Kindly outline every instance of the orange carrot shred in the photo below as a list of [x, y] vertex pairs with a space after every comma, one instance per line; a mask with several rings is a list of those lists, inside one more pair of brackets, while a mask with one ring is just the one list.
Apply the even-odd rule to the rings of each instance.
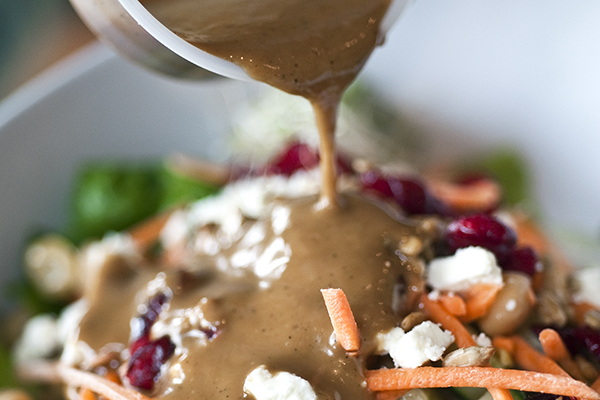
[[566, 371], [575, 378], [584, 382], [585, 379], [578, 366], [572, 358], [561, 337], [554, 329], [547, 328], [541, 331], [539, 335], [539, 339], [543, 349], [546, 354], [555, 361]]
[[336, 337], [342, 348], [348, 352], [357, 352], [360, 348], [360, 336], [357, 325], [346, 296], [342, 289], [321, 289], [321, 291]]
[[510, 354], [512, 355], [514, 353], [515, 349], [515, 343], [509, 338], [501, 336], [497, 336], [492, 339], [492, 345], [496, 348], [502, 349], [506, 351]]
[[439, 296], [439, 301], [450, 314], [454, 316], [464, 316], [467, 312], [467, 307], [465, 302], [462, 297], [452, 294], [443, 294]]
[[453, 209], [459, 211], [477, 210], [484, 211], [494, 208], [501, 201], [502, 191], [500, 186], [497, 182], [487, 179], [483, 179], [466, 185], [450, 183], [452, 182], [433, 180], [430, 183], [432, 192], [447, 204]]
[[121, 384], [122, 383], [121, 380], [118, 375], [115, 371], [110, 370], [107, 372], [106, 379], [117, 384]]
[[90, 390], [86, 388], [85, 388], [81, 390], [79, 394], [80, 400], [96, 400], [96, 398], [93, 392]]
[[161, 231], [170, 217], [171, 213], [169, 212], [165, 212], [150, 218], [136, 225], [130, 229], [129, 233], [137, 247], [144, 249], [152, 245], [159, 237]]
[[[444, 307], [436, 301], [432, 300], [425, 294], [421, 296], [421, 303], [425, 312], [429, 315], [434, 322], [439, 323], [443, 328], [452, 332], [455, 338], [455, 341], [458, 346], [462, 348], [476, 346], [476, 342], [462, 323], [456, 318], [448, 313]], [[508, 400], [512, 398], [508, 390], [500, 388], [488, 388], [488, 390], [494, 399], [495, 400]]]
[[440, 324], [443, 328], [452, 332], [455, 338], [455, 341], [459, 347], [467, 347], [476, 346], [476, 342], [461, 322], [453, 316], [438, 302], [430, 299], [426, 294], [422, 295], [420, 300], [424, 310], [431, 318], [435, 322]]
[[581, 399], [600, 400], [600, 395], [583, 383], [572, 378], [568, 377], [536, 372], [488, 367], [420, 367], [418, 368], [407, 368], [383, 369], [367, 371], [366, 376], [367, 386], [370, 390], [378, 391], [420, 388], [469, 387], [482, 387], [537, 392], [576, 397]]
[[518, 336], [513, 336], [509, 338], [513, 341], [515, 348], [514, 354], [515, 361], [521, 368], [532, 371], [570, 377], [570, 375], [566, 372], [554, 361], [549, 357], [538, 352], [522, 338]]
[[466, 311], [465, 315], [460, 317], [460, 320], [464, 322], [471, 322], [484, 316], [487, 312], [494, 301], [498, 293], [502, 287], [502, 285], [484, 283], [480, 283], [472, 286], [464, 292], [463, 296], [465, 299], [466, 307]]
[[564, 343], [558, 333], [553, 329], [548, 328], [541, 331], [539, 335], [539, 339], [541, 343], [545, 353], [551, 358], [556, 361], [567, 358], [570, 358], [570, 355]]

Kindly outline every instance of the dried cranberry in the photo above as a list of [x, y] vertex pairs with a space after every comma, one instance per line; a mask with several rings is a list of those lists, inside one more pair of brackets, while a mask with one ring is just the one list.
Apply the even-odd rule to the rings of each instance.
[[422, 182], [414, 178], [401, 178], [394, 176], [384, 176], [379, 171], [371, 170], [361, 174], [362, 187], [365, 192], [373, 193], [379, 197], [394, 199], [397, 204], [409, 215], [418, 214], [446, 214], [446, 209], [443, 204], [430, 193]]
[[316, 167], [319, 163], [319, 157], [317, 151], [305, 144], [296, 142], [289, 145], [267, 166], [267, 174], [278, 174], [287, 176], [291, 176], [295, 172], [302, 169], [310, 169]]
[[161, 367], [173, 354], [176, 346], [171, 342], [169, 335], [166, 335], [156, 340], [147, 342], [136, 349], [131, 355], [128, 368], [126, 375], [131, 385], [140, 389], [151, 390], [160, 373]]
[[539, 262], [536, 252], [530, 247], [521, 247], [515, 249], [508, 255], [507, 259], [502, 267], [504, 271], [513, 271], [525, 273], [530, 276], [534, 275], [538, 268]]
[[[243, 176], [267, 174], [272, 175], [277, 174], [286, 176], [290, 176], [298, 170], [308, 170], [318, 166], [320, 159], [319, 151], [303, 143], [294, 142], [289, 145], [278, 155], [263, 169], [251, 171], [247, 170]], [[341, 153], [337, 153], [336, 158], [336, 168], [338, 173], [347, 174], [353, 173], [351, 158]]]
[[147, 308], [146, 312], [138, 318], [140, 325], [140, 332], [135, 332], [134, 337], [148, 336], [150, 332], [151, 327], [156, 321], [164, 305], [167, 300], [167, 296], [164, 292], [160, 292], [150, 299], [150, 300], [146, 306]]
[[506, 226], [489, 214], [475, 214], [470, 216], [464, 216], [450, 223], [447, 228], [445, 238], [448, 245], [452, 251], [471, 246], [478, 246], [483, 247], [494, 253], [499, 263], [504, 264], [515, 247], [516, 241], [516, 235], [513, 230]]
[[586, 356], [595, 362], [600, 363], [600, 332], [593, 329], [584, 325], [572, 328], [565, 328], [558, 331], [570, 352], [575, 355], [578, 354]]

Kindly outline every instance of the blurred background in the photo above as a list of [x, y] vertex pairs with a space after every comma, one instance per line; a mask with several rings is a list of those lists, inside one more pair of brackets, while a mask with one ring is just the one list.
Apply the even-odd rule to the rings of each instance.
[[0, 99], [4, 98], [25, 82], [53, 63], [92, 40], [92, 35], [80, 21], [67, 0], [0, 0]]

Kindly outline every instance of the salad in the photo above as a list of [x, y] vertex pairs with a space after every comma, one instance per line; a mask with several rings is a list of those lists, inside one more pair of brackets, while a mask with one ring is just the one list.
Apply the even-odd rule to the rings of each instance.
[[[304, 138], [278, 134], [278, 150], [266, 149], [253, 163], [238, 160], [227, 165], [214, 165], [188, 158], [171, 159], [166, 167], [98, 165], [84, 169], [76, 186], [73, 223], [63, 234], [44, 234], [31, 240], [23, 258], [38, 294], [54, 301], [55, 308], [29, 319], [14, 348], [14, 369], [20, 381], [55, 383], [67, 398], [145, 399], [151, 398], [360, 399], [486, 399], [512, 399], [600, 398], [600, 306], [594, 285], [600, 271], [593, 269], [576, 270], [537, 223], [522, 207], [527, 183], [520, 174], [501, 175], [510, 168], [520, 170], [517, 160], [503, 152], [481, 162], [436, 170], [417, 170], [396, 159], [373, 160], [342, 150], [337, 160], [340, 209], [315, 210], [320, 185], [318, 150]], [[378, 129], [365, 117], [367, 129]]]
[[317, 211], [314, 207], [320, 186], [318, 151], [302, 137], [294, 139], [278, 132], [279, 150], [265, 149], [258, 161], [215, 165], [188, 158], [174, 158], [165, 166], [123, 166], [101, 164], [84, 168], [76, 185], [73, 222], [64, 235], [46, 234], [33, 239], [23, 257], [37, 295], [53, 300], [53, 307], [28, 320], [13, 350], [15, 376], [4, 375], [8, 386], [23, 382], [51, 383], [67, 398], [229, 398], [279, 399], [396, 398], [515, 399], [598, 398], [600, 307], [594, 286], [599, 271], [593, 269], [575, 270], [534, 220], [522, 210], [525, 183], [520, 174], [511, 174], [512, 182], [501, 171], [520, 169], [515, 158], [502, 152], [479, 163], [436, 171], [417, 171], [399, 162], [373, 161], [342, 151], [337, 161], [342, 209]]

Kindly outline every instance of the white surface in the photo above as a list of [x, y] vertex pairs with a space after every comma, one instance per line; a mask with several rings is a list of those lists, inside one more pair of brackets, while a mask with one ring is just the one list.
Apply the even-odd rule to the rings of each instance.
[[[600, 156], [600, 23], [600, 3], [593, 1], [568, 1], [550, 0], [462, 1], [420, 0], [407, 10], [388, 35], [387, 43], [376, 51], [363, 76], [371, 80], [377, 89], [405, 112], [433, 130], [425, 136], [435, 157], [468, 153], [488, 145], [509, 142], [520, 146], [530, 163], [535, 179], [535, 192], [549, 221], [595, 234], [600, 226]], [[196, 84], [173, 81], [150, 74], [118, 58], [99, 45], [57, 67], [0, 105], [0, 268], [5, 282], [11, 275], [3, 271], [15, 271], [24, 238], [38, 227], [59, 227], [64, 221], [71, 172], [78, 161], [100, 157], [146, 157], [181, 150], [200, 155], [223, 154], [222, 134], [228, 130], [228, 116], [253, 85], [231, 82]]]

